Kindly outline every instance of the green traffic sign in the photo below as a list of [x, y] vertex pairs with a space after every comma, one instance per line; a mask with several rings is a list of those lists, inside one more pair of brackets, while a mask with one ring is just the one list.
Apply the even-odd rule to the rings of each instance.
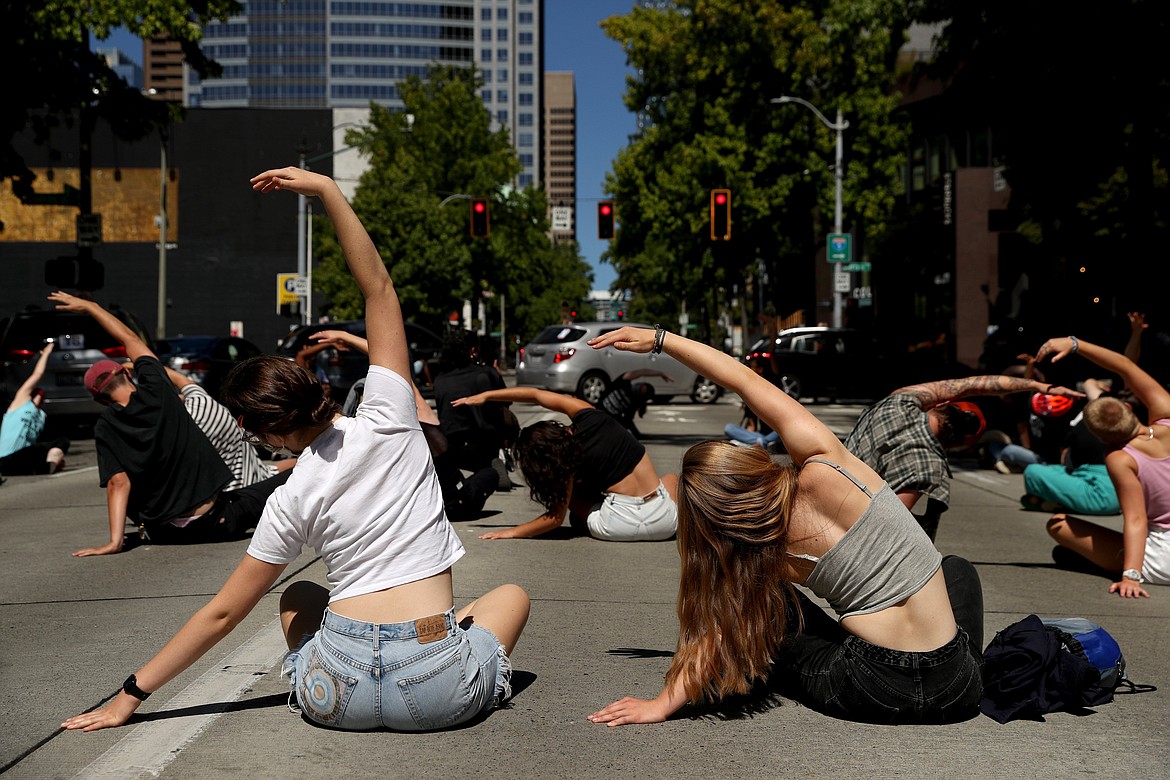
[[852, 238], [851, 234], [845, 233], [833, 233], [828, 235], [827, 240], [827, 258], [829, 263], [849, 263], [852, 259]]
[[857, 272], [872, 271], [872, 263], [868, 262], [852, 262], [841, 265], [840, 270], [846, 272]]

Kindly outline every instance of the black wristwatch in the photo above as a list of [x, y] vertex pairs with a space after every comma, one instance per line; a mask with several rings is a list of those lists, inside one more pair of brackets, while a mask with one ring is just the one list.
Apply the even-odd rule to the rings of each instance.
[[151, 694], [140, 689], [137, 684], [136, 674], [131, 674], [124, 682], [122, 688], [123, 692], [142, 701], [148, 699]]

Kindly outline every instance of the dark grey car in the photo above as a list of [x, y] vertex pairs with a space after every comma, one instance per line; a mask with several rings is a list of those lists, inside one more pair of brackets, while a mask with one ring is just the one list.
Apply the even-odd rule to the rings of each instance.
[[[91, 365], [102, 359], [124, 360], [127, 356], [124, 347], [112, 338], [96, 320], [86, 314], [49, 310], [31, 310], [18, 313], [0, 323], [0, 357], [3, 361], [0, 374], [0, 399], [6, 403], [30, 374], [38, 353], [50, 338], [56, 343], [39, 386], [44, 392], [43, 406], [50, 420], [86, 424], [95, 422], [103, 408], [93, 400], [84, 386], [84, 374]], [[110, 307], [109, 311], [132, 330], [153, 350], [153, 342], [143, 326], [132, 314], [117, 307]]]

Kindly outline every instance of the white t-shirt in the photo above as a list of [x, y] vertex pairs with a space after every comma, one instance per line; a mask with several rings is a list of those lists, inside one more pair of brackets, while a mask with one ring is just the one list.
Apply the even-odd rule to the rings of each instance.
[[364, 398], [355, 418], [340, 417], [301, 454], [288, 482], [276, 490], [268, 500], [247, 553], [256, 559], [275, 564], [288, 564], [297, 558], [304, 544], [320, 554], [327, 567], [331, 602], [422, 579], [446, 570], [465, 553], [462, 545], [445, 515], [440, 487], [426, 441], [419, 425], [412, 387], [401, 377], [383, 366], [370, 366]]

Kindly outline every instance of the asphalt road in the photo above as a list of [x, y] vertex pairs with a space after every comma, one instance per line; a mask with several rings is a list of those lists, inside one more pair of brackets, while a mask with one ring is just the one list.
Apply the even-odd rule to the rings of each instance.
[[[276, 618], [278, 595], [295, 578], [324, 582], [324, 566], [307, 552], [234, 632], [188, 671], [154, 695], [127, 727], [88, 734], [59, 732], [59, 722], [104, 700], [217, 590], [246, 549], [246, 542], [178, 547], [142, 546], [112, 557], [73, 559], [70, 551], [103, 540], [106, 496], [97, 486], [92, 440], [77, 441], [65, 472], [49, 477], [11, 478], [0, 490], [3, 573], [0, 583], [0, 768], [12, 778], [164, 777], [174, 778], [326, 776], [395, 778], [464, 777], [666, 777], [999, 778], [1008, 776], [1166, 778], [1170, 755], [1165, 729], [1170, 682], [1163, 650], [1170, 633], [1170, 588], [1153, 588], [1150, 600], [1125, 601], [1108, 593], [1106, 580], [1053, 568], [1043, 515], [1019, 510], [1022, 479], [957, 463], [953, 507], [943, 519], [937, 546], [975, 561], [986, 589], [986, 636], [1028, 614], [1087, 617], [1107, 627], [1120, 640], [1134, 680], [1160, 685], [1160, 692], [1120, 698], [1089, 715], [1054, 714], [1042, 722], [996, 723], [982, 716], [958, 725], [883, 727], [833, 720], [786, 700], [755, 700], [733, 707], [684, 712], [665, 724], [610, 729], [588, 722], [584, 716], [624, 694], [651, 696], [658, 692], [678, 635], [674, 610], [679, 564], [674, 543], [612, 544], [585, 538], [487, 541], [477, 538], [485, 529], [532, 518], [540, 511], [522, 488], [491, 497], [484, 518], [455, 526], [468, 551], [455, 570], [456, 601], [461, 604], [503, 582], [517, 582], [533, 596], [532, 617], [514, 656], [517, 692], [510, 706], [460, 730], [424, 734], [340, 733], [309, 726], [286, 708], [287, 682], [277, 675], [283, 644]], [[711, 408], [682, 403], [653, 407], [639, 424], [659, 471], [675, 471], [687, 445], [720, 436], [724, 423], [738, 420], [736, 401], [727, 397]], [[811, 408], [840, 433], [848, 432], [861, 407], [824, 405]], [[520, 407], [522, 423], [545, 415], [541, 410]]]

